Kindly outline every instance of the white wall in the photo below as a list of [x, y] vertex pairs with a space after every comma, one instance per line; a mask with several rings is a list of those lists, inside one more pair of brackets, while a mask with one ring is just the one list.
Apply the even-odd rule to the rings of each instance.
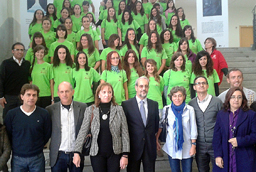
[[240, 45], [240, 39], [239, 26], [252, 26], [253, 24], [253, 19], [252, 8], [254, 7], [248, 8], [244, 8], [230, 7], [229, 10], [229, 47], [239, 47]]

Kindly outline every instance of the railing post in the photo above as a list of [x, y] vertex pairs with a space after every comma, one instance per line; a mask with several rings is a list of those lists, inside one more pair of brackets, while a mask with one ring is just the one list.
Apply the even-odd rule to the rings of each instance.
[[252, 9], [253, 17], [253, 41], [252, 50], [256, 50], [256, 4], [253, 10]]

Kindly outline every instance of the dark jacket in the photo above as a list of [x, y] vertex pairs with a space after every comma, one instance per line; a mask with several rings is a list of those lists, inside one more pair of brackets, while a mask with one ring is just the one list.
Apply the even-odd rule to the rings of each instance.
[[8, 172], [7, 161], [9, 160], [11, 151], [11, 147], [7, 134], [5, 127], [6, 126], [4, 126], [0, 124], [0, 171]]
[[[235, 148], [236, 164], [237, 172], [256, 172], [256, 154], [254, 146], [256, 142], [256, 114], [253, 110], [245, 111], [240, 109], [236, 125], [236, 129], [234, 135], [237, 139], [238, 147]], [[216, 124], [214, 129], [213, 144], [214, 153], [214, 157], [223, 157], [224, 167], [223, 170], [214, 164], [213, 171], [216, 172], [229, 172], [229, 142], [228, 144], [229, 136], [229, 112], [222, 110], [218, 114]]]

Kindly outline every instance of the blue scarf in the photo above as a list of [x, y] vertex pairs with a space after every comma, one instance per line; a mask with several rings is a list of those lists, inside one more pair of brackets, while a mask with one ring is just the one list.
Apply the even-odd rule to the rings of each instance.
[[175, 116], [175, 121], [173, 125], [175, 141], [176, 145], [175, 146], [175, 151], [177, 152], [178, 150], [182, 150], [183, 142], [184, 142], [183, 135], [182, 118], [183, 110], [185, 106], [185, 101], [179, 106], [177, 106], [172, 103], [171, 106], [173, 112]]
[[115, 66], [111, 65], [111, 70], [116, 72], [119, 73], [120, 71], [118, 67], [119, 66]]

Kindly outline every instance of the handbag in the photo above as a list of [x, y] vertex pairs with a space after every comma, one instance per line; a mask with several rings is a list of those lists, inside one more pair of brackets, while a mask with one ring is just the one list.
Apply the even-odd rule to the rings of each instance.
[[89, 156], [89, 154], [91, 146], [92, 141], [91, 128], [91, 124], [93, 117], [93, 111], [94, 109], [92, 105], [92, 113], [90, 123], [90, 128], [88, 132], [83, 145], [82, 154], [84, 156]]
[[166, 86], [164, 86], [164, 96], [167, 101], [168, 91], [169, 84], [171, 73], [171, 69], [169, 69], [170, 71], [168, 79], [168, 85]]
[[159, 140], [162, 142], [166, 142], [167, 133], [168, 119], [167, 119], [169, 107], [167, 107], [165, 113], [165, 117], [162, 123], [163, 129], [162, 127], [162, 132], [160, 133]]

